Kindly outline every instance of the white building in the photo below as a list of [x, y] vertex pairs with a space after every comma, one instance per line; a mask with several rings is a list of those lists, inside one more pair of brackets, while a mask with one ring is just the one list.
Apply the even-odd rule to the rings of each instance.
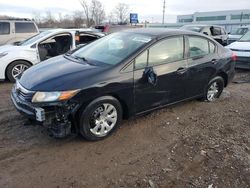
[[194, 14], [186, 15], [181, 15], [177, 16], [177, 23], [180, 24], [186, 25], [187, 24], [211, 24], [224, 26], [226, 30], [230, 32], [241, 26], [243, 26], [250, 25], [250, 9], [246, 9], [244, 10], [234, 10], [224, 11], [204, 12], [195, 12]]

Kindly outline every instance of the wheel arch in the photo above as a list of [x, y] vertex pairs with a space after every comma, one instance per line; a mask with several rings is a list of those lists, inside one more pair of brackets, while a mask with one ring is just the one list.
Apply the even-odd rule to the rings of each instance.
[[224, 82], [224, 87], [227, 87], [228, 83], [228, 75], [224, 72], [220, 72], [216, 75], [219, 76], [221, 76], [223, 78]]

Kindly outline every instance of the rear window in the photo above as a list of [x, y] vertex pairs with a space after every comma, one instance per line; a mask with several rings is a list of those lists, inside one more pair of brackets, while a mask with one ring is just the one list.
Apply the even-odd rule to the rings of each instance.
[[9, 34], [10, 34], [10, 23], [6, 22], [0, 22], [0, 35]]
[[36, 33], [37, 31], [36, 27], [35, 27], [34, 23], [19, 22], [15, 22], [15, 32], [18, 33]]

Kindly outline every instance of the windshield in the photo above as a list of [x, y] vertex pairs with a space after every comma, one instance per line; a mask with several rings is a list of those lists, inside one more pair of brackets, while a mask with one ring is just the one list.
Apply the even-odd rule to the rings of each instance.
[[248, 28], [240, 28], [238, 29], [234, 32], [231, 34], [236, 35], [243, 35], [248, 32]]
[[128, 57], [137, 50], [142, 47], [148, 43], [152, 40], [150, 36], [126, 32], [121, 32], [117, 33], [114, 33], [93, 42], [92, 43], [81, 48], [71, 55], [77, 57], [75, 58], [80, 58], [90, 63], [93, 62], [93, 63], [115, 65], [121, 62]]
[[25, 40], [17, 44], [17, 45], [22, 46], [30, 45], [38, 40], [51, 33], [51, 31], [45, 31], [43, 32], [42, 32], [34, 36], [32, 36], [32, 37]]
[[201, 32], [203, 28], [202, 26], [183, 26], [182, 29], [193, 31], [197, 32]]
[[246, 33], [239, 41], [242, 42], [250, 42], [250, 31]]

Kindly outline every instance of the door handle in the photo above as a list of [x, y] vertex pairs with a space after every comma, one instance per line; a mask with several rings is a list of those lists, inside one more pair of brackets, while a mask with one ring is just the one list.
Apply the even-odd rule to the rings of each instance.
[[218, 62], [218, 60], [216, 59], [214, 59], [210, 62], [213, 64], [217, 64]]
[[187, 70], [187, 68], [181, 67], [177, 69], [177, 74], [182, 75], [180, 74], [184, 74]]

